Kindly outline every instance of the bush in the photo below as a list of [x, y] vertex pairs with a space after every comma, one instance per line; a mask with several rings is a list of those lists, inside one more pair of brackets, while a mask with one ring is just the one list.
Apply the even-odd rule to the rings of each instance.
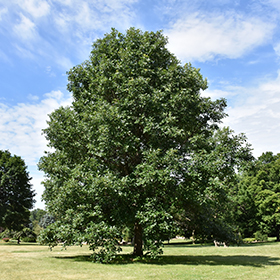
[[22, 240], [24, 242], [36, 242], [36, 236], [30, 235], [26, 237], [23, 237]]
[[256, 241], [259, 241], [264, 242], [268, 240], [268, 235], [266, 234], [264, 234], [260, 231], [258, 231], [254, 233], [254, 237]]
[[244, 238], [243, 241], [245, 243], [252, 243], [256, 241], [256, 239], [254, 238]]
[[3, 238], [7, 238], [11, 239], [13, 235], [13, 232], [8, 230], [7, 228], [6, 230], [0, 233], [0, 238], [5, 239]]
[[5, 242], [9, 242], [10, 239], [8, 238], [3, 238], [4, 243]]
[[19, 243], [21, 241], [19, 240], [26, 242], [36, 242], [37, 236], [30, 228], [24, 228], [20, 231], [14, 232], [13, 237], [14, 239], [18, 240]]

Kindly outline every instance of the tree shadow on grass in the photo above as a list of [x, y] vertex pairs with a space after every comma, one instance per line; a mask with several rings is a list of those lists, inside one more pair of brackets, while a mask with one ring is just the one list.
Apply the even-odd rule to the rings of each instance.
[[[264, 256], [235, 255], [233, 256], [207, 255], [195, 255], [197, 256], [183, 255], [178, 256], [164, 255], [157, 259], [152, 259], [148, 257], [135, 258], [131, 255], [127, 254], [120, 254], [115, 258], [111, 264], [120, 265], [135, 263], [149, 264], [154, 265], [204, 265], [219, 266], [223, 265], [230, 266], [243, 266], [260, 267], [276, 265], [280, 265], [280, 258], [275, 258]], [[76, 262], [91, 262], [91, 259], [89, 255], [80, 255], [78, 256], [56, 256], [53, 258], [64, 259], [70, 259]]]
[[[206, 243], [200, 243], [192, 244], [191, 242], [185, 241], [187, 242], [183, 241], [182, 242], [170, 243], [164, 243], [164, 247], [186, 247], [190, 248], [203, 247], [213, 247], [214, 245], [213, 241], [211, 244], [210, 242]], [[258, 242], [248, 243], [243, 243], [238, 245], [236, 244], [230, 245], [230, 247], [243, 247], [258, 246], [273, 245], [279, 243], [280, 245], [280, 243], [273, 240], [273, 241]]]
[[22, 242], [19, 244], [18, 245], [17, 241], [14, 242], [0, 243], [0, 246], [13, 246], [17, 247], [24, 246], [44, 246], [37, 243], [28, 243]]

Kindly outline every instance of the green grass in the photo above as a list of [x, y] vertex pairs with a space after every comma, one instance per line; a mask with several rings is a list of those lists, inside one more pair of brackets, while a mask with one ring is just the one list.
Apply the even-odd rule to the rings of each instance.
[[135, 261], [127, 254], [132, 251], [132, 247], [123, 247], [123, 253], [116, 264], [96, 264], [91, 262], [89, 257], [91, 253], [87, 246], [81, 247], [71, 247], [66, 250], [61, 251], [59, 247], [55, 247], [53, 251], [49, 251], [47, 247], [34, 244], [21, 243], [20, 245], [9, 243], [0, 242], [0, 280], [29, 279], [131, 279], [232, 279], [280, 279], [280, 244], [273, 242], [252, 244], [248, 244], [238, 247], [215, 247], [212, 245], [195, 245], [184, 243], [173, 243], [164, 247], [164, 254], [158, 261], [141, 260]]

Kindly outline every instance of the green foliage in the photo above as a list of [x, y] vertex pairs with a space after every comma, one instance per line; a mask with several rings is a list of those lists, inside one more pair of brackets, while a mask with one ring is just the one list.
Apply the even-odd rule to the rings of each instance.
[[6, 229], [6, 230], [0, 233], [0, 238], [12, 238], [12, 235], [10, 230]]
[[50, 214], [46, 213], [40, 220], [39, 225], [40, 227], [45, 228], [51, 224], [55, 222], [55, 218]]
[[36, 234], [37, 235], [41, 234], [40, 233], [43, 229], [43, 228], [39, 226], [38, 221], [33, 221], [32, 224], [32, 229]]
[[[41, 241], [52, 246], [60, 241], [66, 245], [87, 242], [94, 251], [94, 261], [109, 261], [118, 250], [117, 239], [121, 240], [123, 227], [134, 228], [134, 255], [143, 255], [142, 245], [144, 240], [144, 249], [154, 257], [161, 252], [162, 241], [171, 237], [178, 231], [178, 223], [174, 217], [177, 210], [191, 215], [191, 224], [195, 224], [197, 213], [202, 213], [202, 209], [210, 213], [210, 217], [203, 222], [208, 225], [208, 220], [214, 222], [215, 217], [225, 221], [223, 211], [227, 196], [228, 183], [235, 180], [235, 170], [241, 166], [243, 161], [250, 159], [250, 151], [244, 135], [235, 136], [229, 128], [219, 129], [218, 125], [225, 115], [224, 110], [226, 103], [224, 99], [214, 101], [201, 96], [201, 91], [207, 89], [207, 82], [197, 69], [188, 64], [182, 65], [166, 48], [167, 40], [161, 32], [144, 32], [131, 28], [124, 35], [115, 30], [95, 42], [89, 59], [68, 71], [68, 89], [73, 95], [72, 106], [59, 108], [52, 113], [44, 134], [53, 150], [40, 159], [39, 167], [46, 175], [44, 197], [49, 212], [58, 220], [43, 231]], [[199, 226], [204, 227], [201, 221]]]
[[45, 210], [37, 208], [31, 211], [30, 212], [30, 220], [32, 224], [32, 228], [33, 230], [36, 235], [39, 235], [43, 228], [39, 224], [42, 218], [47, 212]]
[[9, 151], [0, 151], [0, 227], [7, 228], [10, 230], [21, 230], [25, 224], [29, 224], [29, 218], [30, 214], [29, 210], [33, 206], [35, 194], [31, 187], [29, 174], [26, 170], [27, 168], [24, 162], [21, 158], [16, 155], [12, 156]]
[[18, 244], [21, 240], [25, 242], [36, 242], [37, 236], [34, 231], [29, 228], [26, 227], [19, 231], [16, 231], [12, 232], [12, 234], [13, 238], [18, 240]]
[[245, 235], [249, 236], [253, 234], [253, 232], [261, 231], [267, 234], [276, 236], [278, 241], [280, 240], [279, 233], [280, 235], [280, 154], [274, 155], [270, 152], [268, 152], [263, 154], [253, 163], [247, 171], [243, 173], [240, 179], [238, 194], [237, 222], [241, 229], [248, 229], [244, 231]]
[[157, 205], [157, 200], [153, 198], [149, 198], [142, 208], [136, 215], [136, 218], [143, 227], [143, 234], [144, 248], [152, 258], [154, 258], [163, 253], [162, 246], [164, 241], [170, 239], [176, 235], [176, 225], [172, 215], [163, 209], [159, 209]]
[[32, 223], [35, 221], [39, 222], [43, 216], [47, 213], [45, 210], [38, 208], [36, 209], [35, 209], [31, 211], [30, 212], [30, 219]]
[[122, 251], [118, 241], [121, 239], [121, 235], [119, 233], [119, 229], [113, 226], [108, 226], [105, 222], [101, 222], [97, 224], [93, 223], [88, 224], [82, 233], [72, 228], [71, 229], [71, 225], [65, 225], [60, 222], [55, 222], [50, 225], [45, 229], [41, 233], [39, 237], [39, 242], [42, 244], [47, 244], [51, 249], [59, 243], [63, 243], [64, 247], [75, 244], [81, 246], [84, 244], [88, 244], [90, 249], [93, 250], [92, 261], [106, 263], [111, 261], [115, 258], [116, 253]]
[[125, 227], [122, 231], [122, 237], [123, 241], [127, 243], [130, 242], [131, 242], [131, 241], [133, 237], [133, 229], [128, 227]]
[[257, 240], [254, 238], [245, 238], [241, 241], [243, 241], [243, 243], [253, 243]]
[[254, 237], [256, 241], [260, 241], [263, 242], [268, 240], [268, 235], [261, 232], [262, 231], [258, 231], [254, 233]]

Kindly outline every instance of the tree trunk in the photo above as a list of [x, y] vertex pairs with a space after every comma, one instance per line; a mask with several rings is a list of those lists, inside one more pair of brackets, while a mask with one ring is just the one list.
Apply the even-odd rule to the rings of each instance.
[[134, 250], [133, 254], [137, 256], [141, 256], [143, 255], [143, 251], [142, 244], [143, 246], [142, 235], [142, 227], [137, 221], [134, 226]]
[[279, 242], [280, 240], [280, 226], [277, 227], [276, 241]]

